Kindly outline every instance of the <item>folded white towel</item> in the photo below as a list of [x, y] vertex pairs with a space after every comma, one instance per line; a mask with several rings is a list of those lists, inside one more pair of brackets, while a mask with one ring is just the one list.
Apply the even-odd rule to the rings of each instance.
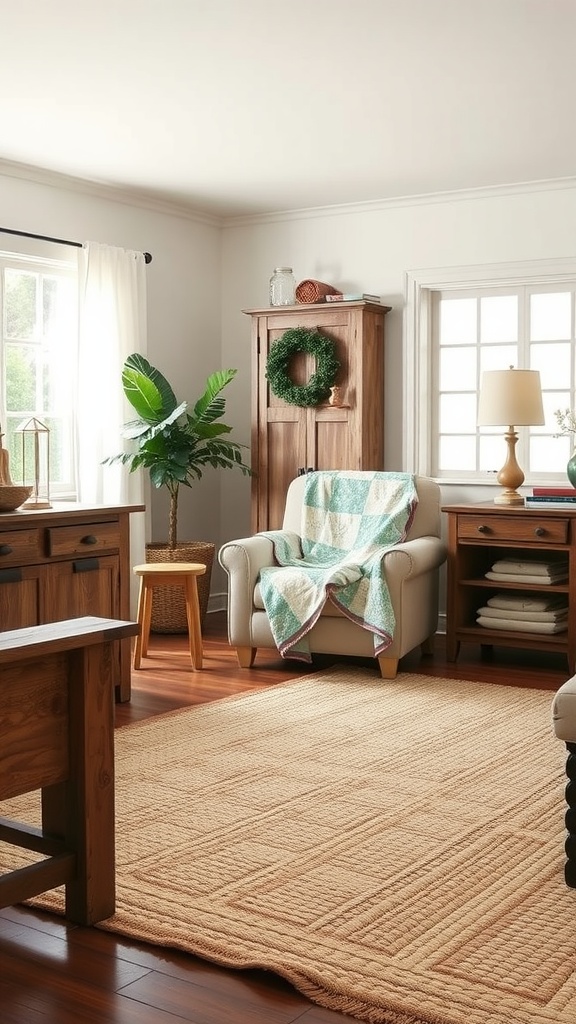
[[492, 607], [512, 610], [516, 609], [538, 611], [545, 611], [567, 606], [567, 597], [562, 594], [538, 595], [528, 592], [515, 591], [513, 592], [499, 592], [488, 599], [486, 604]]
[[524, 620], [530, 622], [550, 622], [561, 621], [567, 617], [568, 613], [568, 607], [547, 611], [526, 611], [518, 609], [509, 609], [487, 606], [478, 608], [477, 614], [483, 616], [493, 617], [501, 619], [512, 619]]
[[568, 630], [567, 621], [559, 622], [529, 622], [512, 618], [506, 619], [502, 619], [485, 616], [478, 616], [477, 623], [485, 628], [547, 634], [553, 634], [562, 632]]
[[512, 559], [507, 558], [496, 561], [491, 567], [492, 571], [496, 572], [511, 573], [525, 575], [555, 575], [559, 573], [567, 573], [568, 569], [568, 560], [533, 561], [527, 560], [516, 561]]
[[485, 574], [485, 578], [501, 582], [517, 582], [525, 585], [529, 584], [548, 585], [564, 582], [568, 577], [568, 572], [554, 577], [538, 575], [518, 574], [508, 573], [498, 573], [490, 571]]

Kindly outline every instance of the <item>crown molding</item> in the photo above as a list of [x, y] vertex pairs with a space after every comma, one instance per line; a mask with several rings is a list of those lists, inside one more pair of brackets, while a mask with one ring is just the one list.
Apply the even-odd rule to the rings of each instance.
[[365, 213], [372, 213], [398, 208], [445, 203], [466, 202], [504, 197], [514, 197], [541, 192], [559, 191], [576, 189], [576, 177], [555, 178], [470, 189], [465, 189], [409, 195], [355, 203], [279, 211], [274, 213], [258, 214], [224, 218], [221, 225], [225, 228], [306, 219]]
[[0, 176], [16, 178], [55, 188], [87, 194], [93, 197], [183, 218], [205, 225], [220, 228], [223, 222], [220, 217], [204, 213], [185, 204], [160, 199], [140, 190], [121, 187], [95, 179], [81, 178], [29, 165], [0, 159]]
[[559, 191], [576, 189], [576, 176], [514, 183], [470, 189], [460, 189], [400, 196], [352, 203], [282, 210], [273, 212], [248, 214], [228, 217], [205, 213], [185, 203], [161, 199], [141, 190], [118, 186], [101, 180], [77, 177], [31, 165], [0, 159], [0, 176], [16, 178], [55, 188], [78, 192], [106, 200], [182, 218], [211, 227], [226, 228], [365, 213], [373, 213], [393, 209], [443, 203], [467, 202], [504, 197], [514, 197], [541, 192]]

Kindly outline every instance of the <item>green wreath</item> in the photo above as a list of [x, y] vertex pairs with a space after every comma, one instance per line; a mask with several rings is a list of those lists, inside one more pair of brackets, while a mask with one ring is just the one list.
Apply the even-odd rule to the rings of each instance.
[[[266, 375], [273, 393], [288, 403], [300, 406], [313, 406], [318, 404], [328, 396], [335, 381], [340, 364], [335, 354], [335, 346], [331, 339], [315, 330], [303, 328], [293, 328], [287, 330], [271, 347], [267, 360]], [[297, 385], [292, 382], [288, 372], [291, 359], [299, 352], [305, 352], [314, 356], [316, 360], [316, 368], [306, 385]]]

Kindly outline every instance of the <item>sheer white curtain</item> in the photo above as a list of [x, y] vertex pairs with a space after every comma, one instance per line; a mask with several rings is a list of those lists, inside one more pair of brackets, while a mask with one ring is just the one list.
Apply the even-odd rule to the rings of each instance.
[[[143, 503], [145, 490], [144, 473], [131, 473], [122, 465], [102, 466], [103, 459], [123, 451], [122, 424], [135, 416], [124, 396], [121, 383], [122, 366], [127, 356], [135, 351], [146, 355], [146, 270], [143, 253], [88, 241], [79, 251], [79, 325], [77, 439], [76, 451], [77, 459], [78, 501], [88, 504], [122, 504]], [[145, 561], [145, 529], [143, 513], [131, 514], [131, 564]], [[131, 589], [134, 615], [137, 580], [133, 579]]]

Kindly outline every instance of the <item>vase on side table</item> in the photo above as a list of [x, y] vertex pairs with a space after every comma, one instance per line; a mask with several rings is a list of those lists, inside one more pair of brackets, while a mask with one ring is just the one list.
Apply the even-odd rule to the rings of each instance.
[[567, 475], [571, 485], [576, 488], [576, 448], [572, 455], [567, 464]]

